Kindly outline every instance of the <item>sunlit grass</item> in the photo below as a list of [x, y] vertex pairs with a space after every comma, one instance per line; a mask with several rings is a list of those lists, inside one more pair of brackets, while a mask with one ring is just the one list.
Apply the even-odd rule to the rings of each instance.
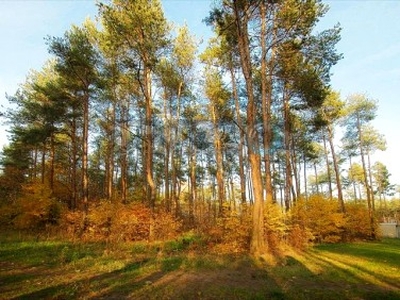
[[0, 298], [37, 299], [94, 299], [98, 298], [129, 299], [333, 299], [400, 299], [400, 240], [389, 240], [349, 244], [320, 245], [303, 252], [288, 252], [285, 257], [276, 259], [273, 264], [267, 260], [256, 260], [244, 255], [221, 255], [207, 252], [203, 246], [196, 248], [196, 243], [201, 244], [197, 237], [191, 236], [164, 243], [124, 243], [120, 244], [67, 242], [63, 241], [44, 241], [16, 236], [14, 240], [9, 237], [0, 239]]

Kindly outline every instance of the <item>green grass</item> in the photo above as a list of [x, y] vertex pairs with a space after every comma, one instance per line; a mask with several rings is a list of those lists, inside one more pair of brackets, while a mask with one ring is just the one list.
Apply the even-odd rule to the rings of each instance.
[[274, 263], [268, 263], [262, 260], [254, 260], [248, 256], [220, 255], [205, 252], [203, 245], [197, 249], [193, 249], [195, 244], [201, 244], [197, 237], [192, 236], [165, 243], [126, 243], [122, 244], [86, 243], [44, 240], [16, 235], [0, 236], [0, 299], [185, 299], [400, 299], [400, 239], [387, 239], [377, 242], [367, 242], [348, 244], [319, 245], [302, 253], [290, 252], [282, 259]]

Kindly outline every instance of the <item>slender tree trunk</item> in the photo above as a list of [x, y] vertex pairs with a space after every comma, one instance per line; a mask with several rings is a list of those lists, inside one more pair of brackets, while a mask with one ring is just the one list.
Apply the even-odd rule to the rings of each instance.
[[[353, 178], [352, 183], [353, 189], [355, 200], [355, 201], [359, 200], [357, 198], [356, 183]], [[349, 162], [350, 166], [352, 166], [352, 162], [351, 155], [349, 157]]]
[[343, 213], [345, 212], [345, 207], [343, 198], [341, 181], [340, 177], [340, 173], [336, 155], [335, 152], [333, 141], [333, 136], [332, 129], [329, 125], [327, 129], [328, 133], [328, 139], [330, 146], [333, 163], [335, 174], [336, 182], [338, 193], [338, 199], [342, 214]]
[[[267, 81], [267, 63], [266, 34], [266, 5], [260, 3], [261, 15], [261, 48], [262, 52], [261, 61], [261, 81], [262, 103], [262, 114], [264, 134], [263, 135], [264, 157], [265, 179], [266, 201], [268, 203], [273, 203], [273, 191], [271, 171], [271, 139], [272, 141], [271, 117], [272, 88], [271, 86], [272, 82], [270, 77], [269, 86]], [[270, 70], [269, 74], [271, 75], [272, 71]]]
[[362, 163], [364, 184], [366, 189], [367, 197], [367, 202], [369, 213], [370, 222], [371, 230], [371, 236], [374, 240], [376, 237], [376, 233], [374, 216], [374, 212], [372, 204], [371, 191], [369, 184], [366, 167], [364, 149], [362, 131], [359, 119], [357, 119], [357, 127], [359, 135], [360, 153]]
[[290, 117], [290, 113], [289, 98], [284, 91], [283, 102], [284, 100], [283, 107], [284, 126], [284, 130], [285, 164], [285, 181], [284, 198], [286, 211], [290, 210], [291, 202], [291, 189], [293, 185], [292, 180], [291, 156], [291, 152], [290, 137], [291, 132]]
[[89, 93], [85, 92], [83, 103], [83, 133], [82, 137], [83, 141], [82, 150], [82, 189], [83, 197], [82, 201], [84, 213], [88, 213], [88, 200], [89, 196], [88, 183], [88, 146], [89, 124]]
[[72, 121], [71, 128], [71, 145], [72, 149], [71, 168], [71, 189], [72, 193], [71, 198], [71, 206], [72, 210], [74, 210], [78, 207], [77, 194], [78, 196], [77, 178], [78, 152], [77, 131], [76, 118], [74, 117]]
[[45, 169], [46, 163], [46, 145], [44, 142], [42, 149], [41, 167], [41, 184], [45, 184], [45, 175], [46, 167]]
[[242, 119], [241, 117], [239, 99], [237, 90], [236, 79], [234, 73], [233, 64], [231, 60], [230, 67], [230, 72], [232, 84], [233, 97], [235, 102], [236, 122], [238, 123], [239, 131], [238, 155], [239, 163], [240, 190], [241, 196], [241, 200], [242, 204], [246, 203], [246, 180], [244, 164], [244, 158], [243, 149], [245, 141], [245, 136], [243, 129]]
[[194, 213], [195, 209], [195, 205], [197, 201], [197, 192], [196, 169], [196, 148], [194, 142], [194, 138], [196, 134], [196, 129], [194, 124], [191, 129], [192, 139], [192, 141], [189, 141], [189, 149], [188, 154], [189, 170], [190, 174], [189, 175], [190, 184], [189, 207], [189, 215], [191, 223], [193, 224], [195, 217]]
[[316, 193], [318, 194], [320, 193], [319, 188], [319, 179], [317, 169], [317, 165], [318, 164], [314, 163], [314, 173], [315, 177]]
[[366, 152], [367, 157], [368, 167], [368, 171], [369, 183], [371, 194], [371, 198], [372, 210], [375, 211], [375, 198], [373, 190], [373, 179], [371, 171], [371, 163], [369, 150], [367, 147], [367, 154]]
[[225, 189], [224, 171], [223, 162], [222, 144], [221, 140], [218, 125], [218, 121], [219, 117], [217, 116], [216, 107], [212, 104], [211, 112], [212, 110], [212, 118], [214, 130], [214, 145], [215, 149], [216, 167], [216, 173], [218, 196], [219, 210], [219, 214], [222, 214], [223, 202], [226, 200]]
[[171, 113], [168, 109], [167, 96], [166, 92], [164, 92], [164, 130], [165, 146], [164, 169], [164, 189], [165, 207], [167, 212], [171, 212], [170, 186], [170, 161], [171, 147], [170, 149], [171, 141], [171, 123], [170, 117]]
[[35, 180], [37, 179], [37, 170], [38, 154], [38, 149], [39, 148], [35, 147], [33, 155], [33, 166], [32, 175], [32, 179]]
[[180, 201], [179, 202], [180, 195], [180, 191], [179, 172], [181, 167], [182, 149], [181, 147], [177, 152], [177, 145], [180, 138], [180, 129], [181, 107], [181, 96], [183, 84], [184, 83], [180, 82], [178, 88], [177, 99], [176, 120], [173, 141], [171, 147], [172, 155], [171, 153], [172, 159], [172, 168], [171, 172], [172, 182], [172, 201], [175, 205], [175, 214], [177, 217], [181, 214]]
[[332, 201], [333, 198], [333, 194], [331, 178], [331, 169], [329, 161], [328, 151], [326, 143], [326, 138], [324, 134], [323, 138], [324, 150], [326, 162], [327, 172], [328, 180], [329, 196]]
[[110, 118], [109, 122], [107, 146], [106, 169], [106, 195], [109, 200], [113, 199], [113, 194], [114, 194], [113, 190], [114, 174], [114, 157], [115, 141], [116, 111], [115, 102], [113, 102], [110, 110]]
[[295, 145], [294, 139], [292, 136], [291, 141], [291, 145], [292, 143], [291, 150], [291, 157], [292, 167], [294, 178], [295, 183], [293, 188], [291, 189], [294, 190], [294, 186], [296, 188], [295, 192], [292, 192], [292, 197], [294, 204], [297, 200], [297, 197], [299, 197], [301, 193], [300, 188], [300, 179], [298, 167]]
[[307, 184], [308, 186], [307, 175], [307, 164], [305, 155], [303, 152], [303, 169], [304, 185], [304, 192], [305, 198], [307, 201], [308, 197], [308, 188]]
[[129, 104], [128, 99], [123, 99], [121, 105], [121, 142], [120, 151], [121, 181], [121, 203], [127, 203], [128, 193], [128, 148], [129, 126]]
[[[145, 91], [146, 112], [145, 125], [145, 142], [146, 146], [145, 157], [145, 168], [147, 184], [147, 194], [146, 196], [148, 204], [153, 211], [154, 208], [156, 195], [156, 191], [155, 186], [153, 174], [153, 124], [152, 120], [153, 116], [151, 81], [151, 72], [149, 68], [145, 66], [144, 73], [145, 77], [144, 81], [145, 85], [144, 89]], [[143, 63], [146, 65], [146, 61]]]
[[49, 183], [49, 187], [52, 193], [54, 192], [54, 185], [55, 167], [55, 146], [54, 135], [52, 134], [50, 138], [50, 166]]

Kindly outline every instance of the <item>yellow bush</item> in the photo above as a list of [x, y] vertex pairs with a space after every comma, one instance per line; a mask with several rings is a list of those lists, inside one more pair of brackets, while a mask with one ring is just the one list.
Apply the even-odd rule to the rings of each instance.
[[[371, 221], [369, 215], [368, 209], [365, 203], [350, 202], [346, 204], [346, 223], [345, 227], [346, 239], [351, 240], [364, 239], [368, 239], [373, 236], [372, 232]], [[376, 217], [373, 225], [375, 229], [378, 228], [377, 220]]]
[[53, 198], [51, 196], [51, 191], [45, 184], [37, 183], [23, 184], [21, 196], [17, 198], [16, 202], [9, 207], [8, 213], [10, 217], [10, 222], [16, 229], [39, 229], [48, 224], [53, 224], [57, 223], [60, 216], [61, 205]]
[[208, 238], [210, 247], [211, 246], [215, 248], [213, 249], [219, 253], [235, 253], [244, 252], [249, 249], [251, 230], [251, 216], [248, 212], [246, 207], [242, 207], [241, 213], [229, 209], [225, 207], [221, 216], [217, 218], [215, 224], [207, 229], [204, 233]]
[[309, 230], [315, 240], [322, 242], [336, 242], [340, 240], [346, 223], [346, 219], [344, 214], [340, 212], [337, 200], [333, 200], [327, 199], [320, 195], [314, 195], [306, 200], [302, 199], [296, 202], [291, 212], [292, 225], [301, 228], [304, 230]]
[[279, 251], [280, 245], [284, 240], [288, 227], [285, 219], [286, 217], [282, 210], [282, 208], [277, 204], [270, 203], [266, 203], [264, 207], [264, 228], [268, 247], [272, 252]]

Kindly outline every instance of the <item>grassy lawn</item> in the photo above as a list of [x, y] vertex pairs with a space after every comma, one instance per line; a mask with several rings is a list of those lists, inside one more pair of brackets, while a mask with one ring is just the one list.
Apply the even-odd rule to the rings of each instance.
[[385, 239], [379, 242], [327, 245], [317, 246], [302, 253], [290, 252], [280, 262], [270, 263], [262, 260], [255, 261], [246, 256], [222, 255], [206, 253], [197, 247], [193, 250], [194, 239], [184, 239], [163, 244], [151, 244], [142, 243], [113, 245], [102, 243], [76, 243], [57, 241], [43, 241], [15, 236], [0, 237], [0, 299], [297, 299], [400, 299], [400, 239]]

